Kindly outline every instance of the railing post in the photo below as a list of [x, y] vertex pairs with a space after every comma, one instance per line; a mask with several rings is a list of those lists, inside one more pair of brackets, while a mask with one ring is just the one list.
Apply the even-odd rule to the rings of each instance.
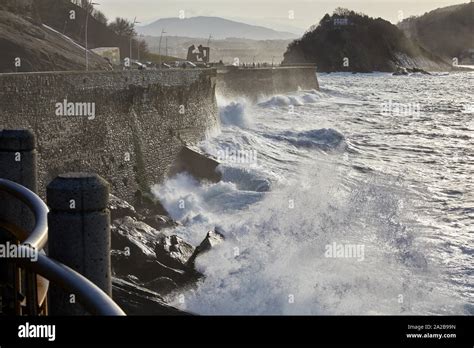
[[[37, 192], [37, 156], [35, 148], [35, 138], [33, 132], [26, 130], [2, 130], [0, 133], [0, 178], [9, 180], [24, 186], [34, 192]], [[22, 289], [14, 286], [20, 287], [21, 278], [18, 269], [12, 264], [7, 264], [6, 260], [0, 258], [0, 314], [4, 314], [11, 315], [18, 314], [19, 308], [18, 293]], [[0, 220], [14, 224], [27, 232], [32, 229], [34, 225], [34, 216], [24, 204], [4, 193], [0, 193]], [[0, 229], [0, 244], [14, 241], [8, 233]], [[28, 291], [31, 298], [36, 296], [36, 291]], [[35, 299], [30, 298], [29, 304], [36, 303]], [[34, 279], [34, 275], [30, 274], [30, 280]], [[36, 308], [29, 308], [30, 311], [36, 311]], [[35, 284], [31, 284], [34, 288]]]
[[[48, 216], [49, 234], [49, 256], [82, 274], [111, 296], [112, 290], [110, 254], [111, 243], [110, 236], [110, 213], [107, 207], [109, 196], [109, 184], [98, 175], [82, 173], [72, 173], [59, 176], [50, 183], [47, 188], [47, 203], [50, 208], [50, 212]], [[66, 294], [59, 287], [52, 285], [50, 293], [50, 315], [86, 315], [84, 309], [78, 304], [74, 294]]]
[[[36, 193], [37, 191], [37, 156], [35, 148], [35, 138], [33, 133], [27, 130], [4, 130], [0, 132], [0, 178], [10, 180], [23, 186]], [[34, 225], [34, 216], [24, 204], [6, 195], [0, 196], [0, 219], [16, 224], [23, 229], [28, 231], [32, 229]]]

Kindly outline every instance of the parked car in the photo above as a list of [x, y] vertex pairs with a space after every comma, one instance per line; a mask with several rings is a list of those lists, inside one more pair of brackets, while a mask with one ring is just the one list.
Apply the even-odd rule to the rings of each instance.
[[183, 62], [185, 68], [197, 68], [197, 65], [195, 63], [188, 61], [184, 61], [186, 62]]
[[131, 60], [131, 64], [130, 69], [146, 70], [147, 68], [148, 67], [144, 64], [136, 60]]
[[198, 66], [192, 62], [188, 61], [176, 61], [175, 63], [175, 67], [184, 68], [195, 68]]

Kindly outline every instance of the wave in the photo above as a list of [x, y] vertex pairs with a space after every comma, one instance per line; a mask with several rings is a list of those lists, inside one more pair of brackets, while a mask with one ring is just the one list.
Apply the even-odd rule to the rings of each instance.
[[243, 128], [247, 128], [250, 124], [250, 120], [247, 116], [245, 110], [245, 104], [240, 102], [231, 102], [230, 104], [220, 107], [219, 110], [220, 119], [223, 125], [228, 125], [226, 126], [232, 125], [237, 126]]
[[312, 148], [316, 148], [324, 150], [339, 149], [346, 148], [345, 138], [344, 135], [333, 129], [318, 129], [299, 132], [289, 131], [285, 131], [278, 134], [268, 134], [264, 136], [278, 140], [285, 141], [297, 147]]
[[[440, 314], [458, 307], [456, 300], [432, 288], [438, 277], [437, 270], [429, 266], [422, 249], [416, 243], [410, 226], [403, 224], [403, 205], [407, 203], [402, 188], [390, 183], [384, 183], [374, 178], [355, 187], [342, 185], [346, 173], [339, 173], [333, 165], [317, 161], [300, 171], [299, 182], [264, 193], [241, 191], [232, 183], [202, 185], [183, 175], [169, 181], [157, 192], [164, 201], [166, 209], [172, 209], [185, 225], [180, 232], [195, 240], [201, 240], [204, 232], [216, 225], [224, 232], [226, 242], [198, 259], [197, 267], [206, 277], [197, 288], [186, 293], [185, 309], [202, 314], [225, 314], [229, 315], [250, 314], [404, 314], [423, 313]], [[362, 245], [364, 253], [357, 259], [328, 257], [325, 252], [328, 245]], [[185, 212], [176, 213], [177, 198], [185, 195]]]
[[301, 90], [295, 95], [279, 95], [273, 96], [269, 99], [265, 101], [258, 103], [258, 106], [264, 108], [286, 107], [291, 106], [303, 106], [303, 105], [315, 103], [322, 98], [323, 94], [318, 91], [314, 90], [305, 91]]
[[[423, 210], [432, 194], [422, 185], [428, 182], [425, 173], [414, 179], [413, 163], [422, 167], [426, 154], [409, 152], [404, 144], [413, 144], [412, 132], [429, 129], [417, 124], [413, 130], [400, 121], [398, 127], [409, 132], [392, 136], [394, 121], [385, 123], [385, 118], [373, 122], [373, 107], [399, 93], [401, 98], [409, 98], [420, 88], [418, 82], [403, 81], [404, 86], [412, 83], [412, 92], [405, 95], [386, 82], [388, 75], [362, 74], [343, 76], [332, 74], [324, 77], [321, 92], [303, 91], [288, 95], [275, 96], [255, 105], [243, 100], [218, 99], [224, 127], [219, 135], [200, 144], [201, 149], [215, 157], [219, 152], [251, 149], [258, 151], [258, 160], [252, 164], [223, 162], [219, 167], [224, 180], [214, 184], [204, 184], [183, 173], [155, 187], [153, 191], [173, 217], [184, 224], [174, 232], [197, 244], [202, 240], [207, 231], [217, 226], [224, 232], [226, 242], [197, 259], [197, 267], [205, 276], [195, 289], [185, 292], [185, 304], [170, 303], [200, 314], [423, 314], [472, 314], [472, 286], [467, 277], [472, 248], [460, 249], [473, 239], [461, 232], [467, 229], [458, 221], [453, 232], [433, 217], [437, 210], [424, 214]], [[325, 258], [325, 247], [334, 244], [364, 246], [364, 258]], [[349, 140], [333, 126], [336, 122], [351, 133]], [[431, 77], [426, 79], [427, 89], [437, 82]], [[466, 207], [458, 196], [452, 196], [460, 207]], [[287, 112], [290, 106], [295, 106], [296, 115]], [[404, 166], [406, 156], [410, 161], [410, 166]], [[471, 214], [463, 211], [452, 216]], [[361, 124], [355, 114], [365, 121]], [[456, 134], [465, 132], [457, 128]], [[450, 266], [443, 262], [449, 258]]]

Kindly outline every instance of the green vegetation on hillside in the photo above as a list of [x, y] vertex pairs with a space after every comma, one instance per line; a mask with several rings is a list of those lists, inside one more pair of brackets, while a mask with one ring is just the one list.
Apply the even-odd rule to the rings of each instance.
[[327, 72], [338, 71], [354, 71], [358, 72], [381, 71], [394, 71], [398, 65], [420, 66], [420, 62], [432, 64], [431, 69], [437, 64], [442, 64], [441, 60], [428, 52], [408, 39], [401, 30], [387, 21], [380, 18], [375, 19], [346, 9], [338, 8], [332, 15], [326, 14], [317, 26], [311, 27], [302, 38], [294, 41], [289, 45], [284, 57], [284, 64], [307, 63], [317, 63], [319, 71]]
[[[84, 48], [86, 44], [86, 21], [88, 26], [87, 44], [88, 50], [99, 47], [119, 47], [122, 59], [128, 57], [156, 62], [165, 62], [174, 59], [165, 57], [160, 58], [150, 54], [146, 41], [137, 39], [134, 23], [124, 19], [118, 18], [109, 24], [105, 15], [88, 4], [90, 2], [79, 0], [1, 0], [0, 5], [0, 50], [2, 54], [0, 58], [0, 72], [56, 71], [61, 70], [84, 70], [86, 66], [86, 56]], [[93, 52], [89, 52], [88, 57], [89, 70], [107, 70], [112, 69], [108, 61]]]
[[456, 57], [460, 59], [468, 49], [474, 49], [474, 3], [467, 3], [438, 9], [424, 14], [423, 16], [407, 18], [398, 25], [406, 34], [422, 46], [433, 53], [449, 59]]

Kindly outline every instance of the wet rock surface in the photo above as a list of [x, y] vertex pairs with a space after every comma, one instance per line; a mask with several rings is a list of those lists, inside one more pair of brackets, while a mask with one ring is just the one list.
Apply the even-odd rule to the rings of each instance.
[[114, 221], [114, 220], [126, 217], [126, 216], [134, 218], [138, 218], [140, 217], [136, 210], [132, 205], [125, 201], [111, 194], [109, 197], [109, 204], [108, 208], [111, 214], [111, 220]]
[[188, 262], [188, 267], [194, 267], [195, 260], [198, 256], [207, 252], [224, 241], [224, 236], [221, 230], [216, 227], [213, 231], [209, 231], [204, 239], [201, 243], [195, 250], [193, 254], [190, 258]]
[[408, 68], [400, 66], [397, 66], [396, 70], [393, 74], [393, 76], [406, 76], [410, 74], [411, 73], [419, 73], [427, 75], [431, 75], [430, 73], [423, 69], [417, 67], [409, 68], [408, 66]]
[[166, 303], [159, 293], [146, 288], [128, 280], [114, 277], [113, 280], [113, 298], [128, 315], [189, 315], [189, 313], [180, 310], [166, 304]]
[[[194, 285], [203, 275], [196, 270], [194, 266], [197, 257], [224, 241], [223, 233], [217, 229], [209, 232], [199, 246], [195, 247], [181, 238], [170, 233], [172, 228], [179, 225], [170, 218], [154, 210], [149, 207], [138, 209], [121, 199], [111, 195], [109, 203], [112, 221], [111, 228], [111, 237], [112, 247], [111, 254], [113, 278], [113, 292], [114, 298], [127, 314], [136, 315], [183, 314], [183, 312], [167, 305], [164, 298], [176, 291], [182, 291], [186, 288]], [[149, 215], [144, 217], [143, 212]]]
[[187, 264], [189, 260], [193, 255], [195, 251], [194, 247], [176, 235], [170, 236], [161, 236], [155, 246], [155, 252], [157, 260], [167, 266], [183, 270], [189, 270], [189, 266]]

